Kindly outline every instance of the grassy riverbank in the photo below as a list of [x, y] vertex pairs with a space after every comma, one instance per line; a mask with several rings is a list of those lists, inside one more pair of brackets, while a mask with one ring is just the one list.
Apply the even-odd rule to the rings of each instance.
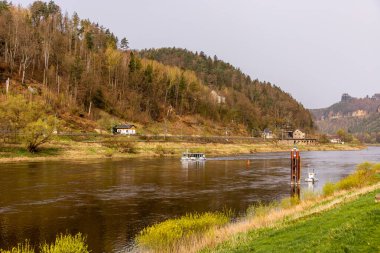
[[380, 218], [379, 203], [375, 203], [374, 198], [375, 194], [380, 192], [380, 189], [353, 199], [344, 201], [329, 211], [316, 213], [299, 219], [295, 221], [285, 221], [272, 227], [259, 229], [244, 233], [238, 234], [231, 239], [213, 248], [206, 249], [202, 252], [310, 252], [380, 252]]
[[[294, 146], [290, 145], [281, 145], [275, 142], [239, 143], [207, 143], [185, 142], [156, 142], [152, 141], [146, 142], [130, 141], [126, 140], [113, 142], [108, 141], [104, 142], [98, 141], [76, 141], [69, 139], [57, 139], [42, 147], [38, 153], [30, 153], [21, 145], [6, 145], [0, 146], [0, 162], [29, 161], [58, 160], [63, 160], [110, 158], [150, 157], [163, 156], [174, 156], [178, 157], [187, 149], [193, 152], [203, 152], [208, 156], [214, 156], [244, 154], [263, 152], [273, 152], [288, 151]], [[308, 151], [317, 150], [321, 151], [334, 150], [359, 150], [365, 148], [365, 145], [355, 144], [318, 144], [314, 145], [297, 145], [303, 151]]]
[[[268, 205], [258, 205], [248, 208], [246, 216], [226, 225], [215, 224], [206, 231], [202, 230], [197, 231], [195, 225], [190, 228], [177, 223], [182, 219], [169, 220], [144, 230], [137, 238], [141, 250], [151, 252], [283, 252], [295, 251], [318, 252], [378, 252], [380, 244], [380, 228], [375, 225], [380, 223], [379, 203], [375, 203], [374, 196], [380, 192], [380, 164], [365, 163], [360, 165], [354, 174], [336, 183], [325, 187], [323, 193], [318, 195], [306, 193], [301, 201], [296, 198], [283, 199], [280, 203], [275, 202]], [[183, 228], [175, 236], [168, 230], [162, 230], [162, 224], [175, 224], [177, 228]], [[161, 232], [160, 237], [149, 236], [157, 233]], [[140, 238], [152, 238], [148, 243]]]

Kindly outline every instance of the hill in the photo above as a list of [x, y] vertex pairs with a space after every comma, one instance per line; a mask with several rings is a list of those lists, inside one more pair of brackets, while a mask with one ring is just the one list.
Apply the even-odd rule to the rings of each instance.
[[[149, 133], [162, 133], [164, 128], [170, 133], [207, 134], [224, 134], [227, 128], [234, 134], [248, 135], [254, 130], [258, 132], [266, 127], [275, 128], [286, 124], [309, 131], [314, 128], [310, 113], [300, 104], [279, 88], [269, 83], [251, 79], [232, 66], [216, 58], [212, 59], [202, 54], [198, 55], [185, 50], [165, 49], [137, 52], [129, 49], [128, 40], [124, 38], [120, 40], [108, 29], [87, 19], [81, 19], [75, 12], [71, 17], [61, 12], [61, 8], [52, 1], [48, 3], [36, 1], [27, 8], [15, 6], [6, 1], [0, 1], [0, 70], [1, 94], [22, 94], [28, 98], [33, 94], [33, 99], [45, 104], [49, 111], [63, 120], [66, 129], [92, 131], [96, 128], [108, 128], [116, 122], [131, 122], [139, 125], [140, 129]], [[156, 51], [161, 57], [154, 57], [147, 53]], [[5, 84], [8, 77], [10, 81], [8, 92]]]
[[294, 128], [299, 127], [308, 131], [313, 130], [313, 122], [310, 114], [301, 104], [294, 100], [290, 94], [286, 93], [276, 86], [268, 82], [259, 81], [258, 79], [252, 80], [251, 77], [241, 72], [241, 70], [221, 60], [216, 55], [212, 58], [206, 55], [202, 52], [192, 52], [185, 49], [175, 48], [162, 48], [160, 49], [150, 49], [142, 50], [138, 53], [141, 57], [153, 60], [158, 61], [164, 64], [194, 71], [197, 77], [210, 89], [221, 95], [226, 97], [226, 103], [236, 114], [237, 118], [246, 123], [248, 127], [263, 129], [267, 127], [272, 128], [279, 128], [287, 125]]
[[351, 133], [355, 134], [360, 140], [367, 142], [380, 142], [380, 94], [376, 94], [371, 97], [359, 98], [352, 97], [347, 94], [343, 94], [340, 102], [334, 104], [328, 108], [311, 110], [317, 126], [320, 131], [327, 133], [334, 133], [339, 129], [344, 129]]

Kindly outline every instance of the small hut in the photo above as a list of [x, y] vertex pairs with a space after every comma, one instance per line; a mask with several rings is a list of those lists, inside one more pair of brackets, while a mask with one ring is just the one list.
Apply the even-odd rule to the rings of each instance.
[[121, 125], [115, 125], [112, 129], [113, 134], [130, 135], [135, 135], [136, 133], [136, 126], [131, 124], [123, 124]]

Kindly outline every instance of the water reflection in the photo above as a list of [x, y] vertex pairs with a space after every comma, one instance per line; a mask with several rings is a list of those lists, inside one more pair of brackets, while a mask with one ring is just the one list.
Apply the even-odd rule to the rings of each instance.
[[183, 169], [204, 169], [206, 161], [204, 160], [193, 161], [189, 160], [181, 160], [181, 165]]
[[[0, 248], [9, 247], [28, 238], [36, 245], [46, 240], [51, 242], [57, 233], [69, 231], [71, 233], [81, 232], [88, 235], [88, 241], [92, 252], [116, 252], [127, 248], [138, 231], [147, 226], [165, 219], [182, 215], [191, 212], [215, 211], [230, 208], [242, 214], [250, 204], [259, 201], [270, 201], [291, 195], [290, 181], [289, 152], [277, 153], [246, 155], [224, 159], [209, 159], [205, 162], [182, 164], [178, 158], [168, 159], [137, 159], [115, 160], [107, 159], [95, 161], [19, 163], [1, 165], [0, 190]], [[364, 161], [380, 161], [380, 148], [372, 148], [357, 152], [302, 152], [302, 163], [304, 168], [315, 168], [320, 182], [311, 185], [303, 181], [301, 185], [301, 191], [305, 189], [320, 191], [326, 181], [336, 181], [352, 172], [357, 164]], [[302, 171], [302, 180], [307, 176], [307, 169]]]
[[307, 182], [307, 189], [312, 192], [316, 192], [314, 190], [314, 185], [318, 183], [316, 182]]

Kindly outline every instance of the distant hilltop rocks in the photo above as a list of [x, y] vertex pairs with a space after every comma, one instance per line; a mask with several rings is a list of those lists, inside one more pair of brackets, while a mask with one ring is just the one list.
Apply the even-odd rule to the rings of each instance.
[[357, 110], [351, 113], [342, 114], [341, 112], [334, 113], [333, 111], [330, 111], [327, 117], [324, 116], [324, 115], [319, 119], [321, 120], [330, 119], [334, 119], [346, 117], [364, 117], [368, 115], [369, 113], [365, 110]]
[[331, 133], [335, 132], [338, 128], [343, 128], [352, 132], [373, 132], [371, 131], [380, 132], [380, 93], [377, 93], [372, 96], [367, 96], [364, 98], [357, 98], [345, 93], [341, 96], [341, 101], [327, 108], [310, 110], [315, 120], [316, 125], [322, 132]]
[[353, 97], [352, 97], [347, 93], [345, 93], [342, 95], [341, 102], [347, 102], [353, 99]]
[[[353, 100], [357, 100], [358, 98], [353, 97], [348, 94], [349, 93], [345, 93], [342, 95], [341, 102], [349, 102]], [[365, 98], [362, 99], [366, 99], [369, 100], [367, 99], [376, 100], [374, 101], [380, 100], [380, 93], [378, 93], [374, 94], [371, 98], [367, 95]]]
[[380, 113], [380, 93], [377, 93], [372, 96], [373, 97], [367, 96], [364, 98], [357, 98], [353, 97], [346, 93], [344, 93], [341, 98], [341, 101], [327, 108], [311, 110], [314, 117], [317, 121], [320, 120], [336, 119], [348, 117], [355, 117], [359, 118], [368, 116], [375, 113]]

